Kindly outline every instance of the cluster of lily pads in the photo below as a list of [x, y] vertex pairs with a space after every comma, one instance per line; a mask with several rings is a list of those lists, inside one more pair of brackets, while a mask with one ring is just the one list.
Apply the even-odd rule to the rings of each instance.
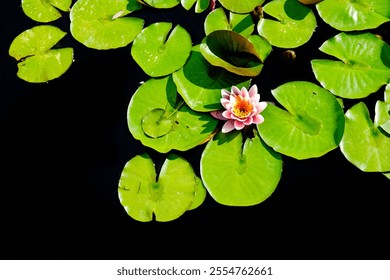
[[[42, 83], [60, 77], [72, 65], [73, 48], [56, 48], [57, 43], [67, 34], [55, 26], [46, 24], [69, 12], [71, 36], [87, 47], [102, 50], [131, 46], [130, 56], [150, 78], [139, 86], [131, 98], [128, 108], [128, 126], [133, 138], [167, 157], [159, 172], [147, 152], [129, 159], [119, 179], [118, 193], [121, 204], [131, 217], [139, 221], [171, 221], [202, 204], [207, 193], [218, 203], [231, 206], [249, 206], [259, 204], [268, 198], [276, 188], [282, 175], [283, 155], [300, 160], [319, 157], [338, 147], [349, 162], [364, 172], [381, 172], [390, 179], [390, 46], [370, 31], [390, 21], [390, 0], [325, 0], [319, 1], [293, 0], [78, 0], [72, 5], [72, 0], [21, 0], [24, 13], [41, 24], [23, 32], [15, 38], [8, 51], [18, 62], [18, 77], [32, 83]], [[339, 31], [337, 35], [324, 42], [319, 49], [329, 58], [311, 60], [311, 66], [318, 84], [306, 81], [293, 81], [281, 85], [271, 91], [277, 103], [260, 101], [256, 89], [262, 85], [252, 85], [252, 79], [260, 75], [267, 58], [274, 48], [293, 49], [306, 44], [318, 25], [314, 9], [326, 24]], [[172, 22], [157, 22], [145, 26], [145, 21], [137, 16], [137, 11], [144, 9], [169, 9], [181, 4], [188, 12], [207, 13], [205, 22], [200, 23], [205, 35], [201, 42], [193, 42], [190, 34], [180, 25], [173, 26]], [[176, 151], [187, 151], [204, 144], [199, 177], [187, 160]], [[383, 100], [378, 100], [375, 107], [375, 119], [371, 120], [368, 107], [362, 99], [383, 89]], [[360, 101], [344, 112], [343, 99], [356, 99]]]

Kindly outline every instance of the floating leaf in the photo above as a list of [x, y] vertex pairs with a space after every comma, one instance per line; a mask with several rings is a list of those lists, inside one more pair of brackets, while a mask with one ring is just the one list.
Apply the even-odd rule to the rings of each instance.
[[204, 27], [206, 35], [207, 35], [217, 30], [228, 30], [236, 32], [247, 38], [253, 33], [254, 29], [254, 22], [252, 16], [249, 14], [240, 14], [229, 12], [229, 20], [227, 17], [224, 9], [221, 7], [214, 10], [208, 14], [206, 18], [204, 23]]
[[194, 197], [193, 201], [188, 210], [193, 210], [199, 207], [204, 201], [206, 197], [207, 193], [202, 181], [199, 177], [196, 176], [196, 185]]
[[390, 48], [388, 44], [370, 33], [353, 34], [341, 33], [326, 41], [320, 48], [320, 50], [341, 60], [339, 61], [324, 59], [315, 59], [311, 61], [312, 67], [317, 80], [321, 83], [322, 86], [338, 96], [345, 98], [364, 98], [376, 91], [390, 80]]
[[[118, 193], [120, 201], [129, 216], [139, 221], [146, 222], [153, 220], [164, 222], [176, 219], [182, 215], [185, 211], [190, 210], [193, 204], [196, 190], [199, 191], [198, 180], [190, 164], [183, 158], [174, 154], [170, 154], [165, 161], [156, 182], [156, 171], [153, 162], [147, 154], [142, 154], [134, 157], [126, 164], [122, 172], [119, 184]], [[202, 203], [201, 196], [199, 201], [196, 202], [195, 206]]]
[[142, 31], [136, 38], [133, 43], [131, 50], [131, 54], [136, 62], [143, 70], [147, 74], [152, 77], [158, 77], [170, 74], [179, 69], [184, 65], [190, 54], [192, 46], [191, 38], [187, 31], [182, 27], [178, 25], [172, 30], [172, 23], [168, 22], [158, 22], [150, 25], [144, 29]]
[[334, 28], [343, 31], [365, 30], [375, 28], [386, 22], [390, 21], [390, 0], [355, 0], [351, 1], [329, 0], [320, 2], [316, 7], [321, 18], [328, 24]]
[[336, 148], [340, 142], [343, 134], [344, 124], [344, 112], [337, 99], [329, 92], [313, 83], [302, 81], [295, 81], [286, 83], [271, 91], [275, 98], [286, 110], [280, 109], [276, 105], [268, 104], [267, 108], [262, 112], [265, 121], [261, 124], [257, 126], [262, 139], [277, 152], [284, 154], [297, 159], [303, 159], [319, 157]]
[[196, 13], [200, 13], [206, 10], [210, 5], [210, 0], [181, 0], [182, 7], [183, 6], [186, 10], [190, 10], [192, 6], [196, 3], [195, 7], [195, 11]]
[[129, 129], [134, 138], [141, 141], [143, 145], [150, 147], [162, 153], [166, 153], [173, 149], [183, 151], [188, 150], [208, 140], [211, 136], [218, 123], [210, 114], [196, 112], [191, 110], [183, 101], [178, 101], [180, 96], [177, 94], [177, 90], [171, 76], [163, 78], [153, 79], [147, 81], [139, 87], [132, 97], [128, 109], [128, 123]]
[[128, 8], [137, 9], [141, 8], [128, 0], [78, 0], [73, 6], [70, 13], [71, 24], [70, 25], [70, 31], [75, 39], [88, 47], [101, 50], [118, 48], [126, 46], [131, 43], [142, 30], [144, 23], [142, 19], [134, 17], [124, 17], [133, 11]]
[[236, 13], [248, 13], [254, 11], [257, 6], [261, 6], [264, 2], [264, 0], [247, 0], [243, 1], [231, 0], [219, 0], [220, 4], [226, 9]]
[[367, 107], [363, 102], [359, 102], [348, 110], [345, 115], [345, 131], [340, 146], [342, 152], [347, 159], [349, 161], [361, 170], [367, 172], [390, 172], [390, 138], [384, 134], [373, 124]]
[[309, 41], [317, 25], [315, 15], [311, 9], [295, 0], [275, 0], [270, 2], [263, 7], [263, 11], [275, 19], [272, 19], [264, 17], [259, 20], [257, 27], [258, 33], [269, 41], [274, 46], [282, 48], [294, 48], [302, 45]]
[[73, 60], [73, 48], [50, 49], [57, 44], [67, 33], [54, 26], [40, 25], [24, 31], [15, 38], [12, 42], [9, 49], [9, 55], [13, 57], [18, 61], [18, 77], [28, 82], [37, 83], [42, 83], [57, 78], [67, 71], [71, 65]]
[[181, 0], [137, 0], [140, 2], [144, 4], [153, 8], [162, 9], [167, 9], [172, 8], [180, 4]]
[[221, 95], [221, 90], [225, 88], [230, 90], [232, 85], [237, 85], [240, 87], [249, 87], [250, 81], [251, 80], [246, 77], [234, 74], [221, 67], [212, 66], [201, 54], [199, 49], [199, 45], [193, 47], [190, 57], [184, 67], [174, 73], [173, 74], [173, 78], [178, 90], [178, 91], [190, 108], [196, 111], [204, 111], [202, 112], [217, 110], [221, 109], [221, 105], [220, 101]]
[[374, 123], [376, 127], [380, 127], [385, 131], [390, 134], [390, 104], [386, 102], [383, 102], [378, 100], [375, 107], [375, 116]]
[[25, 14], [30, 18], [36, 21], [41, 22], [50, 22], [55, 20], [63, 16], [59, 10], [64, 11], [69, 11], [70, 7], [72, 3], [72, 0], [22, 0], [22, 8]]
[[261, 71], [263, 65], [258, 53], [252, 43], [247, 39], [241, 35], [233, 31], [225, 30], [216, 30], [205, 37], [202, 41], [200, 48], [202, 54], [208, 62], [214, 66], [222, 67], [229, 71], [238, 75], [248, 76], [250, 77], [257, 76]]
[[241, 132], [235, 131], [230, 133], [219, 133], [206, 145], [201, 158], [201, 176], [205, 186], [209, 193], [218, 203], [231, 206], [251, 206], [262, 202], [268, 198], [273, 192], [277, 186], [281, 177], [282, 167], [282, 161], [281, 156], [265, 145], [254, 130], [254, 137], [246, 139], [244, 143]]

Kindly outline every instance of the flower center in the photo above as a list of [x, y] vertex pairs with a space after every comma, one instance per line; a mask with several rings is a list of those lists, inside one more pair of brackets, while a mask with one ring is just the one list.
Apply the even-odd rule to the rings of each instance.
[[245, 99], [240, 96], [237, 96], [235, 104], [233, 105], [232, 112], [239, 118], [244, 118], [248, 117], [251, 113], [253, 109], [253, 106], [250, 101]]

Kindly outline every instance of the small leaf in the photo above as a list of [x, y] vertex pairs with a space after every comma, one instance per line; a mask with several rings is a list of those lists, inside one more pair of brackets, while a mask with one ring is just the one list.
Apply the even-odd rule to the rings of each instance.
[[232, 206], [249, 206], [259, 204], [268, 198], [273, 192], [277, 186], [281, 177], [282, 167], [282, 161], [281, 156], [265, 145], [254, 130], [254, 137], [243, 142], [242, 134], [237, 131], [225, 134], [221, 132], [214, 136], [212, 140], [208, 142], [202, 154], [201, 161], [201, 176], [208, 193], [220, 204]]
[[346, 118], [344, 135], [340, 144], [340, 148], [347, 160], [363, 171], [368, 172], [390, 172], [390, 138], [384, 134], [373, 124], [367, 107], [362, 101], [353, 106], [346, 112], [345, 117]]
[[64, 11], [69, 11], [73, 0], [22, 0], [22, 8], [25, 14], [30, 18], [36, 21], [41, 22], [46, 22], [44, 23], [50, 22], [56, 20], [62, 16], [59, 10]]

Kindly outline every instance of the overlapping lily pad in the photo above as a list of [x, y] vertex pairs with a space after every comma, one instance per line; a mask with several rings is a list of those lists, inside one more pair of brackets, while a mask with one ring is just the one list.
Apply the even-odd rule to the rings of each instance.
[[265, 38], [274, 46], [282, 48], [296, 48], [308, 42], [314, 32], [317, 25], [315, 15], [311, 9], [295, 0], [275, 0], [266, 4], [263, 8], [263, 12], [274, 18], [263, 17], [259, 21], [257, 27], [258, 33]]
[[215, 30], [204, 38], [200, 46], [200, 50], [202, 54], [209, 63], [214, 66], [222, 67], [231, 72], [239, 75], [251, 77], [256, 76], [260, 73], [263, 67], [262, 61], [253, 44], [247, 39], [238, 33], [228, 30]]
[[349, 34], [343, 32], [326, 41], [320, 48], [320, 50], [339, 59], [340, 61], [325, 59], [315, 59], [311, 61], [312, 67], [317, 80], [321, 83], [322, 86], [338, 96], [352, 99], [363, 98], [377, 91], [380, 87], [389, 82], [390, 78], [390, 48], [388, 44], [370, 33]]
[[190, 57], [184, 67], [172, 74], [174, 81], [177, 86], [178, 91], [190, 108], [196, 111], [206, 112], [221, 109], [221, 105], [220, 101], [221, 95], [221, 89], [230, 88], [232, 84], [240, 87], [248, 87], [250, 83], [250, 79], [230, 72], [221, 67], [212, 66], [200, 53], [199, 45], [193, 47]]
[[272, 93], [275, 98], [286, 110], [281, 109], [275, 105], [269, 104], [262, 114], [265, 120], [263, 123], [257, 126], [262, 139], [277, 152], [284, 154], [297, 159], [303, 159], [319, 157], [336, 148], [340, 144], [344, 129], [344, 114], [343, 110], [335, 96], [326, 90], [312, 83], [304, 81], [295, 81], [286, 83], [273, 90]]
[[148, 222], [154, 220], [164, 222], [171, 221], [183, 215], [187, 210], [191, 210], [202, 204], [205, 197], [205, 191], [198, 178], [194, 172], [190, 164], [183, 158], [175, 154], [169, 154], [162, 167], [158, 177], [152, 160], [146, 153], [134, 157], [126, 164], [122, 172], [119, 183], [118, 193], [121, 204], [129, 215], [136, 220], [144, 222]]
[[361, 170], [367, 172], [390, 172], [390, 138], [386, 135], [372, 122], [368, 108], [363, 102], [359, 102], [348, 110], [345, 115], [345, 131], [340, 146], [342, 152], [347, 159], [349, 161]]
[[33, 83], [42, 83], [57, 78], [66, 72], [71, 65], [73, 60], [73, 48], [66, 48], [52, 49], [67, 33], [56, 27], [47, 25], [40, 25], [24, 31], [15, 38], [12, 42], [9, 49], [9, 55], [15, 58], [18, 62], [18, 71], [17, 76], [25, 81]]
[[187, 10], [190, 10], [195, 4], [195, 9], [194, 9], [196, 13], [201, 13], [207, 9], [210, 5], [210, 1], [212, 0], [181, 0], [181, 3], [183, 7]]
[[137, 1], [153, 8], [162, 9], [167, 9], [172, 8], [180, 4], [181, 0], [137, 0]]
[[343, 31], [365, 30], [375, 28], [386, 22], [390, 21], [390, 1], [386, 0], [357, 0], [351, 1], [327, 0], [316, 5], [319, 14], [324, 21], [336, 29]]
[[378, 100], [375, 107], [375, 117], [374, 122], [375, 126], [380, 127], [389, 134], [390, 134], [390, 103], [385, 102]]
[[185, 29], [179, 25], [175, 26], [172, 31], [172, 23], [168, 22], [159, 22], [150, 25], [144, 29], [142, 31], [135, 39], [131, 49], [131, 55], [140, 67], [151, 77], [158, 77], [168, 75], [181, 68], [186, 62], [190, 54], [192, 46], [191, 37]]
[[207, 144], [201, 158], [201, 177], [208, 192], [218, 203], [231, 206], [249, 206], [259, 204], [268, 198], [273, 192], [278, 184], [281, 177], [282, 169], [282, 156], [265, 145], [255, 129], [253, 138], [248, 138], [244, 140], [241, 132], [235, 131], [227, 134], [220, 132]]
[[226, 9], [236, 13], [248, 13], [254, 11], [257, 6], [261, 6], [264, 2], [264, 0], [247, 0], [243, 1], [231, 0], [219, 0], [218, 2]]
[[137, 0], [78, 0], [73, 6], [70, 13], [70, 17], [71, 21], [70, 28], [71, 33], [76, 40], [88, 47], [101, 50], [110, 49], [114, 49], [126, 46], [131, 43], [144, 27], [144, 20], [139, 18], [126, 16], [135, 10], [142, 8], [142, 4], [133, 3]]
[[60, 11], [69, 11], [73, 0], [22, 0], [22, 8], [25, 14], [32, 19], [39, 22], [45, 22], [45, 23], [53, 21], [58, 19], [63, 16]]
[[190, 109], [181, 99], [171, 76], [157, 79], [153, 78], [147, 81], [139, 87], [132, 97], [128, 109], [128, 123], [129, 129], [134, 138], [141, 141], [143, 145], [150, 147], [161, 153], [166, 153], [174, 149], [175, 150], [183, 151], [188, 150], [206, 141], [211, 137], [213, 132], [217, 125], [217, 121], [207, 113], [196, 112]]

